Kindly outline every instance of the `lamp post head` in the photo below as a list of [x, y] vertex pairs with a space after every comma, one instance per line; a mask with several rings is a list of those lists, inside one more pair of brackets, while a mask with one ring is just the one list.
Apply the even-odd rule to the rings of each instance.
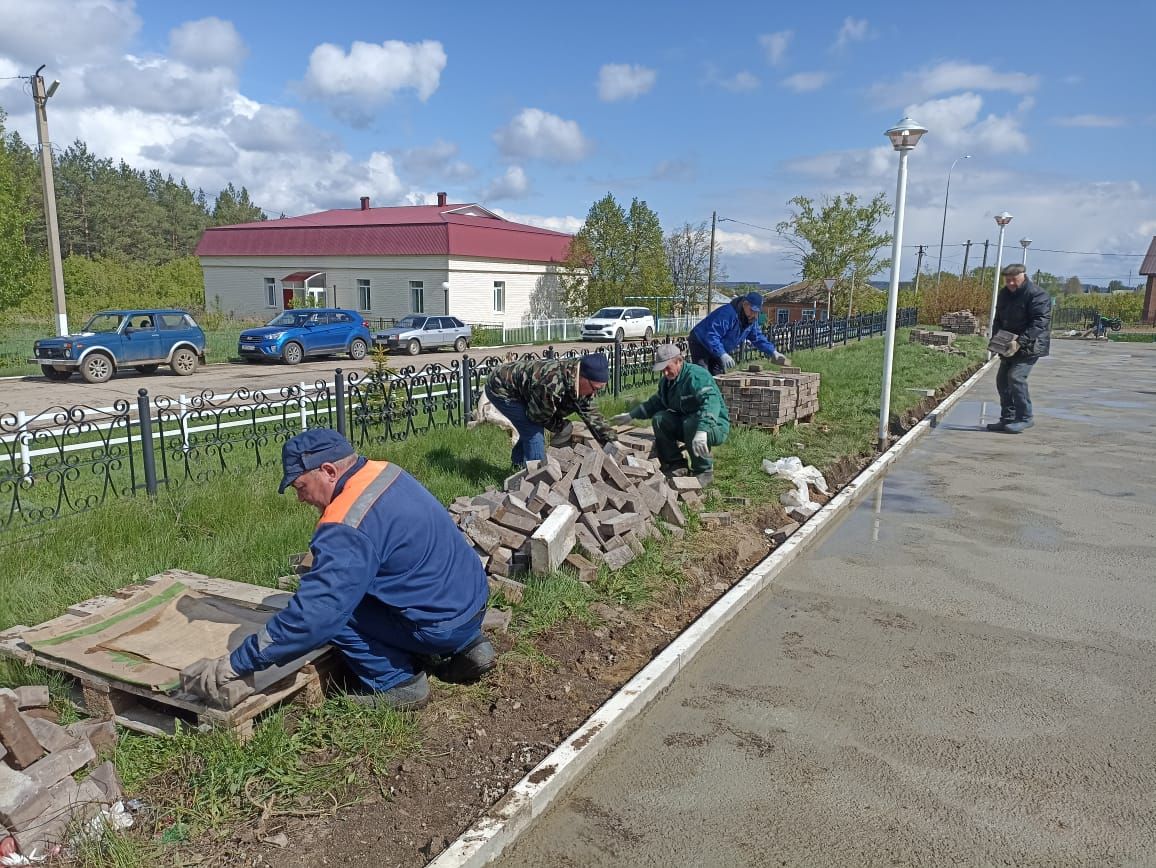
[[1020, 239], [1019, 243], [1025, 250], [1029, 247], [1033, 240], [1025, 236], [1025, 238]]
[[909, 117], [904, 117], [896, 125], [885, 132], [896, 151], [908, 151], [914, 149], [920, 139], [928, 130], [914, 121]]
[[994, 216], [995, 221], [999, 226], [1003, 227], [1007, 225], [1012, 221], [1013, 217], [1014, 216], [1005, 211]]

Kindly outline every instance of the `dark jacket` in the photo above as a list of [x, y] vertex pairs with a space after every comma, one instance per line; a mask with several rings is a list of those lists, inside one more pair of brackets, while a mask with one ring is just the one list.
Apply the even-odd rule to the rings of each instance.
[[691, 331], [691, 336], [715, 358], [719, 358], [724, 354], [734, 354], [745, 341], [749, 341], [762, 353], [767, 356], [773, 356], [776, 350], [774, 345], [761, 330], [757, 319], [753, 322], [746, 322], [741, 311], [742, 299], [740, 298], [717, 308], [700, 321]]
[[1027, 279], [1014, 293], [1003, 286], [998, 292], [994, 322], [994, 331], [1005, 330], [1016, 334], [1021, 348], [1017, 356], [1023, 358], [1036, 358], [1046, 356], [1050, 353], [1050, 339], [1052, 304], [1049, 294]]
[[580, 397], [578, 393], [579, 359], [547, 360], [528, 359], [502, 365], [493, 373], [486, 387], [491, 397], [524, 405], [529, 420], [555, 433], [562, 429], [569, 415], [576, 412], [601, 444], [617, 439], [617, 434], [606, 422], [594, 403], [594, 396]]

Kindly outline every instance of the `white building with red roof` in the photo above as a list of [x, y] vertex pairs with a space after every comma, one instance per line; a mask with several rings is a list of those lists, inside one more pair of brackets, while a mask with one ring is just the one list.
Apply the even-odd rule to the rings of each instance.
[[204, 273], [206, 308], [241, 317], [265, 318], [285, 308], [312, 304], [357, 310], [371, 318], [399, 318], [409, 313], [450, 314], [470, 323], [519, 323], [527, 319], [563, 315], [557, 270], [568, 253], [571, 235], [509, 221], [477, 204], [452, 204], [439, 192], [437, 205], [370, 207], [369, 197], [362, 197], [360, 208], [338, 209], [283, 219], [209, 228], [195, 249]]

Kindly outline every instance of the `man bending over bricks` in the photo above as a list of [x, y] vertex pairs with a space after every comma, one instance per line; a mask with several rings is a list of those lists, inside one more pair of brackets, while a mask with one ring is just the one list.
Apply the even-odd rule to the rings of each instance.
[[713, 375], [719, 375], [734, 367], [736, 363], [732, 356], [746, 341], [750, 341], [757, 350], [780, 365], [789, 365], [789, 359], [778, 351], [760, 328], [759, 318], [763, 305], [763, 298], [758, 292], [751, 292], [713, 310], [692, 329], [688, 336], [688, 348], [691, 361], [706, 368]]
[[609, 380], [609, 365], [602, 353], [590, 353], [578, 359], [523, 360], [499, 366], [485, 386], [485, 400], [479, 408], [479, 418], [495, 422], [515, 432], [510, 462], [517, 467], [531, 460], [545, 461], [545, 429], [553, 432], [552, 444], [561, 446], [570, 429], [566, 416], [577, 413], [599, 443], [617, 440], [617, 434], [607, 424], [593, 402], [595, 395], [603, 389]]
[[729, 414], [717, 384], [708, 371], [696, 364], [685, 361], [681, 351], [676, 344], [661, 344], [656, 347], [653, 369], [663, 374], [656, 394], [630, 412], [613, 417], [612, 422], [621, 424], [633, 419], [650, 419], [656, 440], [656, 450], [664, 472], [670, 473], [687, 467], [681, 444], [686, 444], [690, 453], [690, 469], [704, 487], [713, 481], [713, 461], [710, 448], [726, 441], [730, 428]]
[[495, 650], [480, 630], [488, 600], [488, 582], [480, 561], [443, 506], [417, 480], [394, 464], [358, 456], [349, 442], [335, 430], [315, 429], [294, 436], [282, 448], [283, 475], [278, 493], [292, 486], [299, 501], [314, 506], [322, 513], [310, 545], [314, 563], [286, 607], [224, 658], [199, 661], [182, 671], [183, 683], [222, 706], [229, 683], [271, 666], [283, 664], [328, 643], [340, 652], [357, 686], [352, 698], [361, 704], [406, 710], [423, 706], [429, 697], [428, 671], [445, 681], [460, 683], [476, 680], [495, 665]]

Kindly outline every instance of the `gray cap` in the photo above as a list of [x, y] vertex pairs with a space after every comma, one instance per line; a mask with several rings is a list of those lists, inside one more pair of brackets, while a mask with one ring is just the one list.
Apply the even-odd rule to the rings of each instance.
[[656, 372], [661, 371], [667, 367], [673, 359], [682, 358], [682, 352], [678, 345], [673, 343], [661, 344], [656, 346], [655, 351], [653, 369]]

